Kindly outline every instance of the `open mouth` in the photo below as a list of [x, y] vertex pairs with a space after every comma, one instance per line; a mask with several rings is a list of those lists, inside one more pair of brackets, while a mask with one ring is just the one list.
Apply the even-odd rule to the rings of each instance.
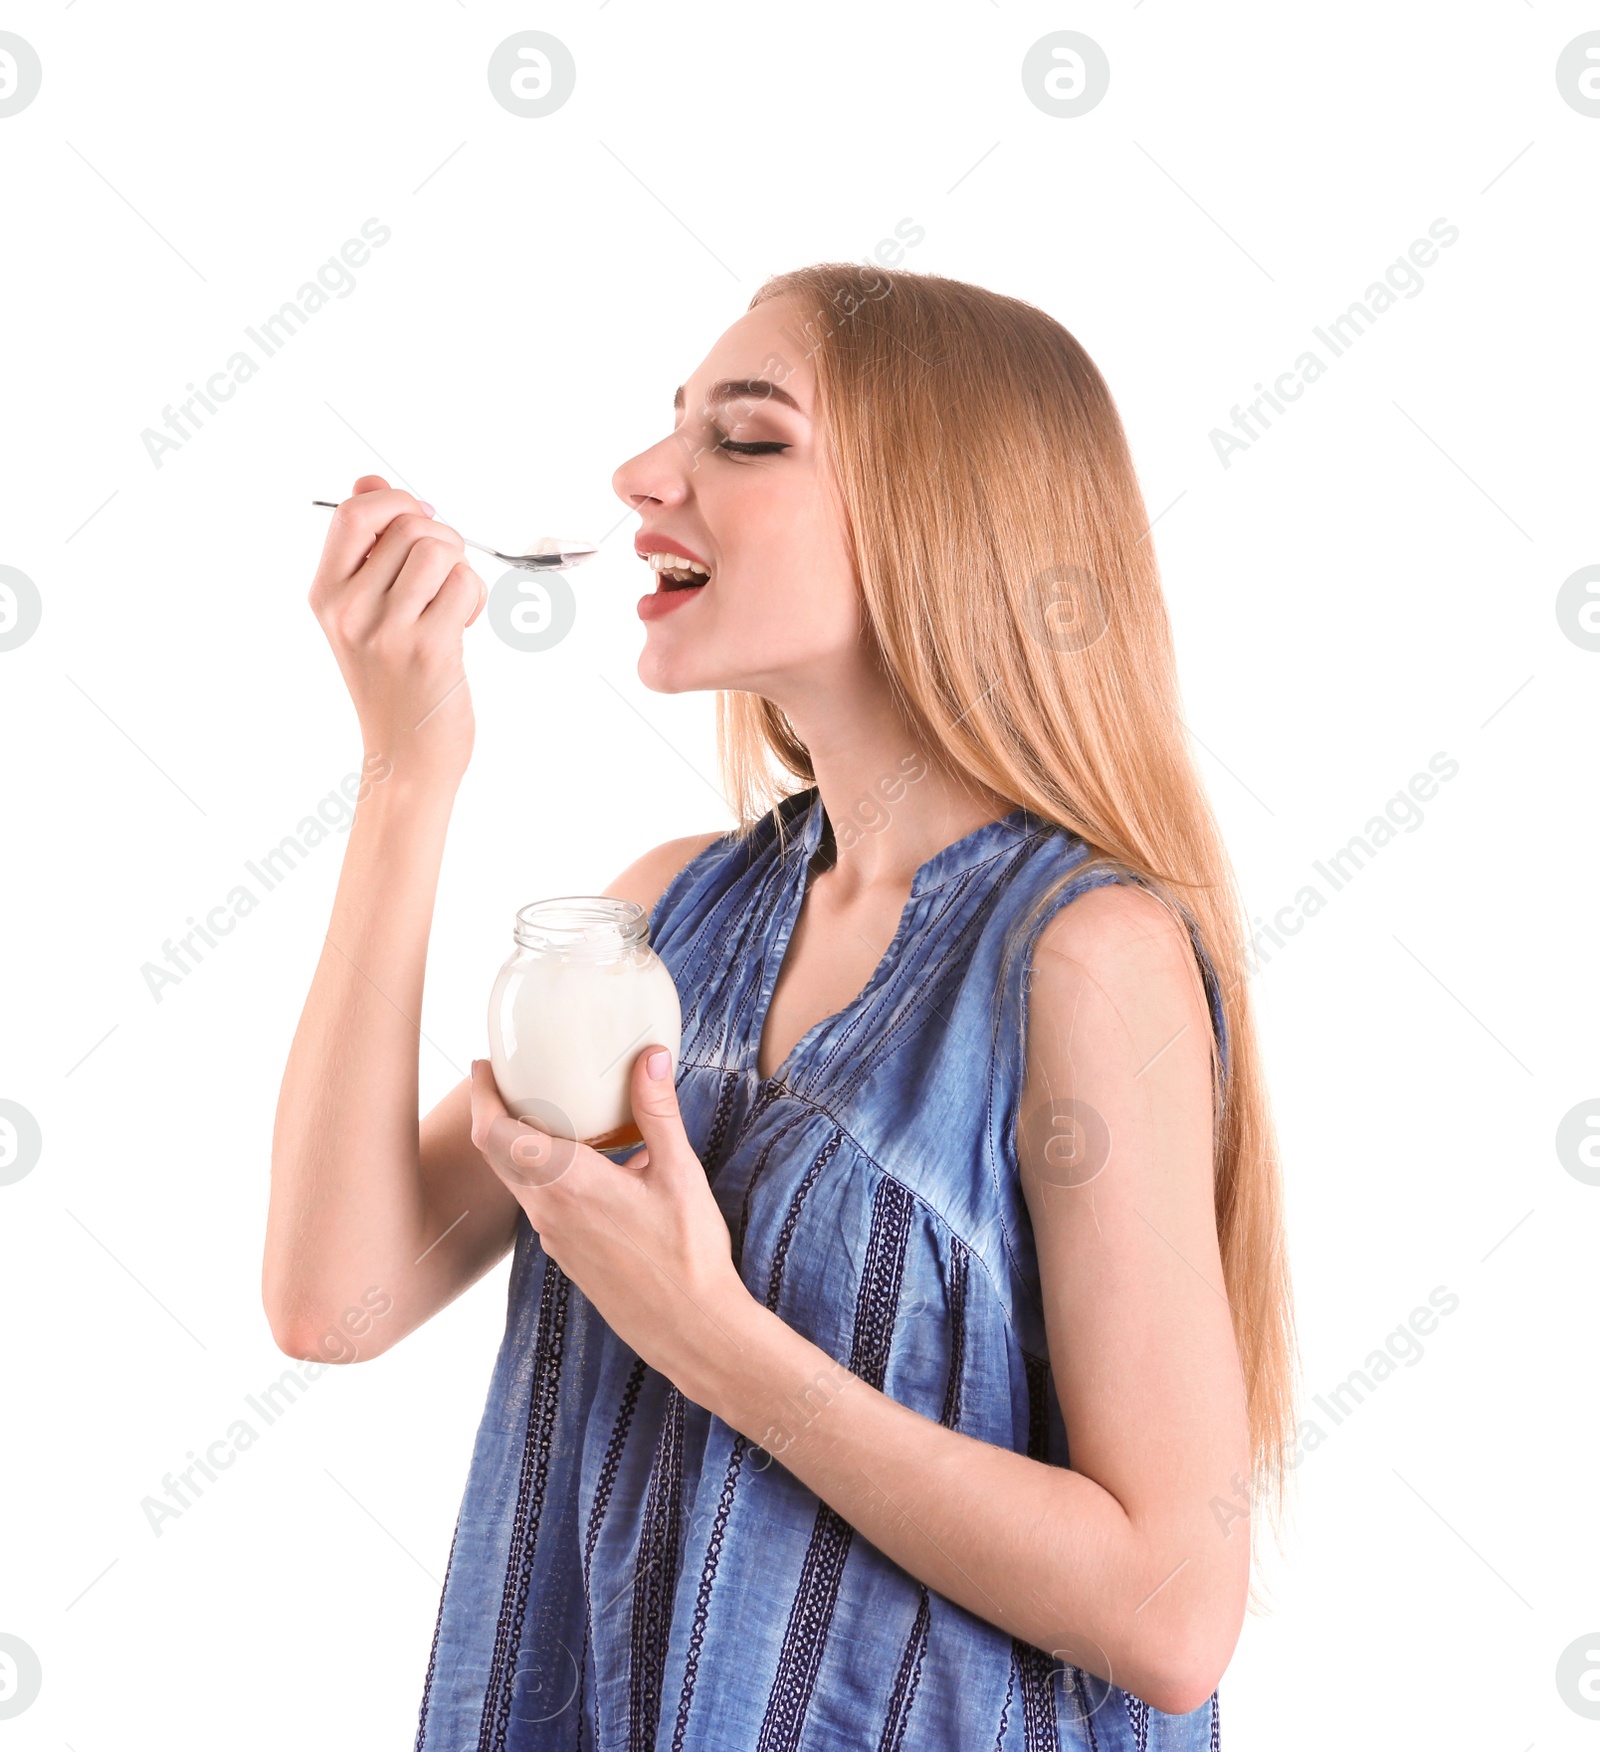
[[697, 563], [672, 554], [658, 553], [650, 556], [650, 564], [657, 578], [658, 592], [662, 593], [694, 590], [702, 587], [711, 580], [709, 571]]

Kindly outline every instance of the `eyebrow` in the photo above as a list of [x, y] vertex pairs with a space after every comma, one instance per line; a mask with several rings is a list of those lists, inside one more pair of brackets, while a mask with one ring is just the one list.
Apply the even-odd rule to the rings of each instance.
[[[782, 403], [804, 415], [804, 411], [791, 395], [780, 387], [766, 380], [748, 379], [744, 380], [727, 380], [714, 385], [707, 398], [707, 406], [715, 406], [731, 400], [744, 399], [755, 401], [770, 400]], [[674, 394], [673, 406], [676, 412], [684, 409], [685, 389], [681, 384]]]

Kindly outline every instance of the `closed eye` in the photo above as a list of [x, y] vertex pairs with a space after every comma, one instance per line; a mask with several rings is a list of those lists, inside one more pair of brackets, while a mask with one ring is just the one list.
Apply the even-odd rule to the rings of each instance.
[[743, 455], [771, 454], [781, 452], [791, 447], [789, 444], [773, 441], [749, 442], [740, 442], [725, 438], [716, 445], [719, 449]]

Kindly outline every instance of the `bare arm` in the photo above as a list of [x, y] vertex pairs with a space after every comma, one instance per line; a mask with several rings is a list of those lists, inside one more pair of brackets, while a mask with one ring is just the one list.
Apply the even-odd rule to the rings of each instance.
[[[290, 1355], [336, 1362], [377, 1356], [460, 1294], [502, 1258], [514, 1239], [519, 1206], [471, 1143], [470, 1083], [464, 1080], [418, 1122], [419, 1029], [426, 951], [448, 819], [472, 745], [471, 707], [461, 662], [461, 633], [480, 613], [484, 588], [462, 559], [460, 537], [425, 516], [417, 502], [368, 476], [335, 516], [311, 598], [355, 699], [368, 756], [326, 940], [287, 1063], [276, 1117], [262, 1296], [276, 1342]], [[714, 833], [659, 846], [631, 866], [605, 892], [652, 907], [669, 880]]]

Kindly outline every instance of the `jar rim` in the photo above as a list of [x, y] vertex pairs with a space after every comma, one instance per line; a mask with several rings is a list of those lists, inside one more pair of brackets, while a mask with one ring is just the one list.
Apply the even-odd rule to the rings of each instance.
[[534, 901], [517, 910], [513, 936], [521, 947], [606, 954], [649, 942], [649, 914], [639, 902], [609, 896], [565, 895]]

